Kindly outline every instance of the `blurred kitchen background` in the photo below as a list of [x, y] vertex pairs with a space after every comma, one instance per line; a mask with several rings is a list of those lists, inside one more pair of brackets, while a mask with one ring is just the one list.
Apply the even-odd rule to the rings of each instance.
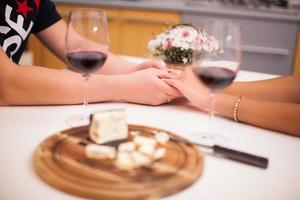
[[[151, 0], [53, 0], [56, 4], [59, 12], [66, 19], [71, 8], [78, 7], [94, 7], [101, 8], [107, 11], [109, 21], [110, 41], [110, 48], [112, 52], [119, 54], [137, 56], [147, 56], [147, 43], [154, 35], [159, 33], [169, 26], [180, 23], [191, 23], [196, 26], [203, 20], [216, 19], [229, 20], [240, 23], [242, 37], [243, 57], [241, 69], [245, 70], [285, 75], [292, 74], [300, 74], [300, 33], [299, 29], [300, 19], [300, 0]], [[23, 58], [23, 62], [54, 68], [65, 68], [66, 66], [40, 44], [33, 36], [28, 43], [28, 51]]]

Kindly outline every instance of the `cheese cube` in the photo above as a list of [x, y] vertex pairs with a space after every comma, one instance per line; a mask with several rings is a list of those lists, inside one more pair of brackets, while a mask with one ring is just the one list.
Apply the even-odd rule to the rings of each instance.
[[114, 159], [116, 156], [116, 151], [115, 147], [102, 145], [101, 145], [90, 144], [85, 147], [85, 153], [88, 158], [99, 159]]
[[125, 142], [127, 143], [123, 143], [119, 145], [118, 150], [121, 151], [126, 151], [131, 152], [135, 150], [136, 148], [134, 143], [132, 142]]
[[155, 137], [156, 141], [160, 144], [165, 144], [169, 141], [170, 137], [169, 136], [166, 132], [160, 131], [159, 131], [155, 133]]
[[159, 148], [156, 150], [155, 151], [153, 155], [153, 158], [156, 160], [160, 159], [165, 156], [166, 152], [166, 149], [164, 148]]
[[144, 154], [152, 157], [153, 153], [155, 152], [156, 144], [152, 144], [148, 143], [149, 144], [143, 144], [139, 147], [138, 151]]
[[120, 151], [119, 151], [117, 155], [117, 158], [115, 162], [115, 165], [121, 169], [126, 170], [130, 170], [135, 168], [136, 166], [135, 162], [133, 160], [130, 152]]
[[152, 160], [149, 156], [143, 154], [137, 151], [133, 151], [131, 155], [133, 160], [135, 163], [137, 167], [144, 166], [149, 166], [151, 164]]
[[89, 131], [89, 136], [92, 141], [98, 144], [100, 144], [117, 140], [126, 139], [128, 136], [128, 126], [126, 121], [125, 110], [110, 110], [106, 111], [98, 112], [92, 115], [91, 120], [91, 125]]
[[138, 136], [134, 137], [133, 141], [136, 145], [140, 146], [138, 145], [143, 145], [147, 144], [150, 145], [154, 145], [155, 147], [156, 143], [156, 139], [155, 141], [154, 139], [142, 136]]
[[138, 131], [132, 131], [134, 130], [130, 131], [130, 135], [134, 137], [140, 135], [140, 132]]

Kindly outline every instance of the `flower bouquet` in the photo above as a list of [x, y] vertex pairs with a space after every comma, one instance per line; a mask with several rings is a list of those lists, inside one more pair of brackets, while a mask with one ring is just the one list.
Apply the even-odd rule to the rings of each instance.
[[148, 47], [150, 56], [162, 60], [166, 63], [169, 68], [173, 68], [183, 70], [185, 67], [190, 65], [192, 62], [193, 51], [197, 51], [197, 56], [205, 57], [207, 55], [214, 52], [218, 51], [220, 48], [219, 42], [213, 37], [208, 35], [208, 33], [203, 29], [197, 29], [191, 25], [187, 24], [180, 24], [171, 27], [148, 42]]

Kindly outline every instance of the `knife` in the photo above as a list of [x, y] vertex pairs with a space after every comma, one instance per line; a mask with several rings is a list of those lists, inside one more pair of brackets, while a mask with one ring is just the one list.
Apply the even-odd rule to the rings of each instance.
[[190, 145], [194, 145], [205, 148], [210, 149], [214, 152], [214, 154], [222, 156], [230, 159], [233, 160], [247, 164], [261, 168], [266, 169], [268, 165], [268, 158], [263, 157], [244, 152], [226, 147], [218, 145], [208, 145], [195, 142], [191, 142], [191, 141], [181, 136], [176, 135], [171, 135], [171, 140], [177, 141], [179, 142], [183, 142]]

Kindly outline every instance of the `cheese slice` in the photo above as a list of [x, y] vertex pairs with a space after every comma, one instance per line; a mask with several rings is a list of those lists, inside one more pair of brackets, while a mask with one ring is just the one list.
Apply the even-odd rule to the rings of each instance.
[[98, 112], [92, 115], [91, 119], [91, 123], [89, 131], [89, 136], [92, 141], [98, 144], [124, 139], [128, 138], [128, 126], [126, 121], [125, 110], [107, 110], [109, 111], [104, 111]]

